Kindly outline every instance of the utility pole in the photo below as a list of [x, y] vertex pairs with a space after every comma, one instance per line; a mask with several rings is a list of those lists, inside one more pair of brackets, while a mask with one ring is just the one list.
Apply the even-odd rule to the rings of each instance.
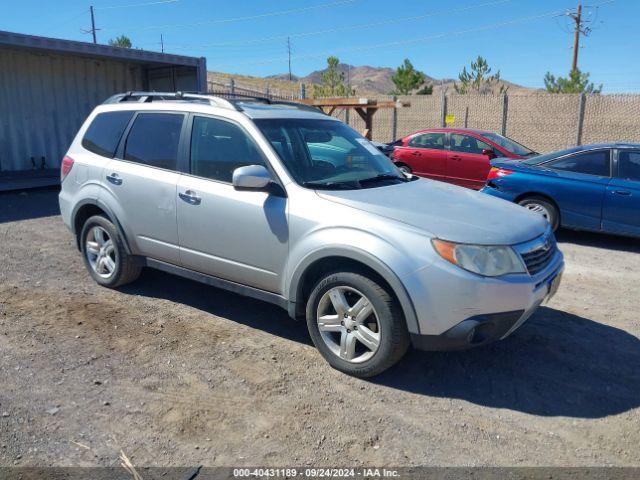
[[573, 19], [575, 23], [574, 39], [573, 54], [572, 67], [572, 71], [577, 70], [578, 56], [579, 45], [580, 35], [583, 34], [587, 35], [588, 31], [582, 29], [582, 7], [581, 3], [579, 3], [577, 9], [576, 13], [568, 13], [569, 17]]
[[290, 37], [287, 37], [287, 41], [288, 61], [288, 65], [289, 77], [289, 81], [292, 81], [291, 61], [291, 48]]
[[93, 43], [95, 44], [97, 43], [96, 32], [95, 24], [94, 7], [90, 5], [91, 25], [91, 31], [93, 38]]
[[164, 46], [163, 39], [163, 35], [161, 32], [160, 36], [161, 50], [162, 53], [164, 53]]

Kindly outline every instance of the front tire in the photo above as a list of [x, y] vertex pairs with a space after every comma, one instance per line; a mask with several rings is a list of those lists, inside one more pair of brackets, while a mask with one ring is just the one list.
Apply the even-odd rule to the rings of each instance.
[[139, 277], [142, 267], [136, 263], [133, 257], [127, 253], [121, 238], [114, 224], [107, 217], [100, 215], [90, 217], [85, 223], [80, 234], [80, 242], [84, 263], [92, 278], [100, 285], [110, 288], [118, 287], [134, 281]]
[[541, 197], [533, 196], [522, 199], [518, 203], [529, 210], [542, 215], [550, 224], [553, 230], [556, 231], [559, 226], [559, 213], [557, 207], [550, 201]]
[[400, 163], [396, 164], [396, 165], [403, 173], [408, 174], [412, 174], [412, 170], [411, 169], [408, 165]]
[[350, 375], [362, 378], [374, 376], [382, 372], [398, 362], [407, 351], [409, 344], [409, 336], [401, 310], [390, 292], [373, 280], [360, 274], [351, 272], [339, 272], [326, 275], [314, 287], [307, 302], [306, 315], [308, 329], [315, 346], [332, 367]]

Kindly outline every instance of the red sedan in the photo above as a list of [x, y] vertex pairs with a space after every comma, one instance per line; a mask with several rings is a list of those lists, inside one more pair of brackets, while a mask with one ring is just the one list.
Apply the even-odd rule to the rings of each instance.
[[484, 186], [490, 167], [490, 160], [497, 157], [520, 159], [538, 154], [537, 153], [504, 136], [491, 132], [472, 129], [438, 128], [419, 131], [393, 143], [394, 150], [391, 158], [400, 169], [417, 175], [451, 183], [478, 190]]

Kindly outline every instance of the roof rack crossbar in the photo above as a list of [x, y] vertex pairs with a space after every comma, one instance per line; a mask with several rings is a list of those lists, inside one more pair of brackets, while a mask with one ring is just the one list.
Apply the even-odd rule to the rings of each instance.
[[248, 101], [252, 101], [264, 103], [270, 105], [287, 105], [302, 110], [324, 113], [321, 109], [315, 106], [302, 104], [294, 101], [276, 100], [265, 97], [239, 93], [224, 93], [219, 96], [210, 94], [204, 94], [185, 92], [130, 91], [128, 92], [114, 95], [105, 101], [104, 104], [111, 104], [134, 101], [141, 103], [147, 103], [155, 100], [184, 100], [205, 101], [213, 106], [242, 111], [242, 103]]

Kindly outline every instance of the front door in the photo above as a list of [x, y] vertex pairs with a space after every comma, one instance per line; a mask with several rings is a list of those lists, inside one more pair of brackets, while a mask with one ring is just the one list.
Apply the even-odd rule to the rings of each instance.
[[446, 171], [449, 182], [469, 188], [478, 189], [482, 188], [485, 184], [490, 167], [490, 160], [489, 156], [482, 153], [486, 149], [493, 150], [490, 145], [473, 136], [453, 133], [450, 136], [450, 147], [447, 159], [447, 164]]
[[603, 207], [603, 230], [610, 232], [636, 236], [640, 236], [640, 151], [626, 150], [618, 150], [617, 172], [607, 187]]
[[176, 213], [176, 188], [180, 175], [177, 171], [177, 162], [181, 132], [185, 115], [174, 113], [145, 113], [137, 114], [115, 158], [108, 162], [103, 170], [103, 183], [107, 190], [100, 195], [110, 195], [116, 200], [108, 202], [116, 215], [136, 253], [175, 264], [179, 263], [179, 254]]
[[245, 130], [236, 123], [209, 116], [192, 116], [190, 159], [190, 172], [180, 178], [177, 191], [178, 232], [180, 241], [180, 253], [182, 266], [224, 279], [276, 293], [281, 293], [281, 278], [288, 251], [287, 199], [270, 193], [257, 191], [238, 191], [231, 185], [233, 170], [244, 165], [266, 165], [266, 160]]

